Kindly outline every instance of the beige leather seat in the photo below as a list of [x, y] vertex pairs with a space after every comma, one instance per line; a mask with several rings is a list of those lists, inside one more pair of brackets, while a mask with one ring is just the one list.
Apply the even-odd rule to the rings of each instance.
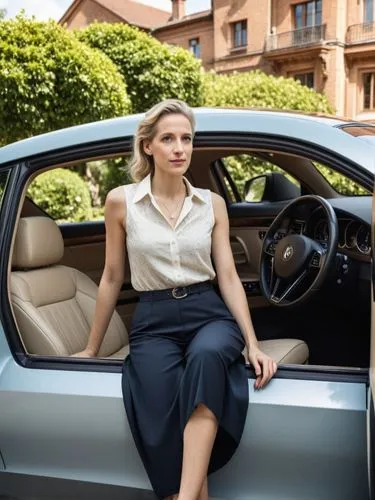
[[[95, 303], [98, 287], [90, 278], [76, 269], [58, 264], [64, 254], [64, 243], [60, 230], [54, 221], [45, 217], [29, 217], [20, 219], [13, 252], [11, 282], [11, 299], [20, 333], [28, 353], [37, 355], [68, 356], [83, 349], [86, 345], [95, 310]], [[282, 339], [261, 342], [261, 348], [278, 362], [305, 364], [308, 358], [308, 348], [304, 342], [292, 339]], [[124, 324], [117, 312], [114, 312], [99, 353], [99, 357], [118, 358], [123, 359], [128, 353], [128, 335]]]

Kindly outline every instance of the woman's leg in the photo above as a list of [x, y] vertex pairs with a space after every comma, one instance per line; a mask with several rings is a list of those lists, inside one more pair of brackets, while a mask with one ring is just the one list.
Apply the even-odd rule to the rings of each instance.
[[208, 493], [208, 485], [207, 476], [204, 481], [202, 489], [198, 498], [198, 500], [209, 500]]
[[217, 421], [214, 415], [206, 406], [199, 404], [191, 416], [184, 430], [183, 466], [181, 480], [180, 490], [178, 500], [208, 500], [207, 483], [207, 471], [211, 453], [217, 430]]
[[150, 335], [140, 340], [132, 341], [130, 357], [124, 365], [123, 380], [123, 395], [129, 423], [138, 450], [153, 488], [159, 498], [165, 498], [178, 493], [180, 484], [182, 465], [183, 443], [179, 421], [179, 410], [178, 399], [180, 384], [183, 373], [183, 349], [171, 340]]
[[225, 402], [224, 397], [227, 385], [228, 367], [239, 359], [244, 343], [241, 333], [235, 324], [225, 321], [213, 321], [200, 329], [189, 345], [186, 354], [186, 365], [183, 377], [180, 396], [181, 416], [186, 419], [184, 429], [182, 475], [178, 500], [208, 500], [207, 486], [203, 489], [218, 428], [218, 420], [222, 416]]

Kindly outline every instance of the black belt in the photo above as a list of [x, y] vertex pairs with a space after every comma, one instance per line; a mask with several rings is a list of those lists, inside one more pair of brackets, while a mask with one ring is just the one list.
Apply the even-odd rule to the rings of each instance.
[[186, 286], [160, 290], [149, 291], [139, 292], [140, 301], [154, 301], [170, 299], [182, 299], [192, 294], [202, 292], [213, 288], [213, 283], [210, 281], [204, 281], [206, 282], [198, 283]]

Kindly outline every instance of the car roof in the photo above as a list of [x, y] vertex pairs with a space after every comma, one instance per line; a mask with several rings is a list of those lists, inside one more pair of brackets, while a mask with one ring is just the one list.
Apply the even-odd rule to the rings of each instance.
[[[335, 143], [335, 149], [344, 156], [362, 165], [368, 170], [374, 172], [373, 159], [374, 150], [372, 146], [363, 141], [362, 148], [358, 148], [358, 139], [342, 131], [338, 127], [353, 124], [348, 120], [317, 113], [309, 113], [277, 110], [236, 108], [203, 108], [193, 108], [196, 121], [196, 130], [197, 134], [207, 132], [228, 133], [261, 133], [313, 142], [329, 149]], [[108, 140], [131, 137], [135, 134], [136, 128], [144, 113], [98, 121], [66, 128], [24, 139], [0, 148], [0, 165], [71, 147]]]

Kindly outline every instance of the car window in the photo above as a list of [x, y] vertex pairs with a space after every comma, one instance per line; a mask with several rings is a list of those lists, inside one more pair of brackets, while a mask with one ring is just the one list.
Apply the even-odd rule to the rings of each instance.
[[[265, 200], [265, 191], [270, 179], [274, 176], [273, 180], [278, 179], [279, 195], [278, 202], [282, 199], [290, 199], [300, 194], [300, 182], [284, 170], [270, 161], [251, 154], [240, 154], [242, 155], [225, 156], [222, 160], [237, 188], [241, 201], [260, 202]], [[285, 186], [293, 188], [291, 190], [287, 189], [285, 191]], [[285, 181], [280, 184], [280, 180]], [[266, 201], [274, 201], [270, 199]]]
[[361, 141], [363, 141], [369, 144], [373, 147], [375, 147], [375, 126], [373, 120], [370, 121], [372, 122], [367, 124], [365, 123], [357, 123], [351, 124], [344, 126], [340, 126], [340, 130], [345, 132], [354, 137], [356, 137]]
[[353, 181], [344, 175], [332, 169], [317, 162], [313, 161], [314, 166], [327, 181], [335, 191], [342, 195], [349, 196], [355, 196], [372, 195], [372, 193], [354, 181]]
[[375, 127], [374, 125], [358, 124], [351, 124], [353, 125], [341, 126], [340, 129], [349, 134], [355, 137], [363, 138], [364, 137], [375, 138]]
[[9, 174], [10, 171], [8, 170], [4, 171], [0, 171], [0, 208], [1, 210], [2, 201], [5, 190], [5, 189]]
[[84, 222], [104, 219], [104, 206], [107, 193], [114, 187], [131, 182], [130, 176], [126, 167], [129, 160], [129, 156], [118, 157], [88, 161], [77, 165], [61, 168], [56, 168], [40, 174], [32, 180], [28, 188], [27, 195], [39, 208], [58, 223], [69, 223]]

